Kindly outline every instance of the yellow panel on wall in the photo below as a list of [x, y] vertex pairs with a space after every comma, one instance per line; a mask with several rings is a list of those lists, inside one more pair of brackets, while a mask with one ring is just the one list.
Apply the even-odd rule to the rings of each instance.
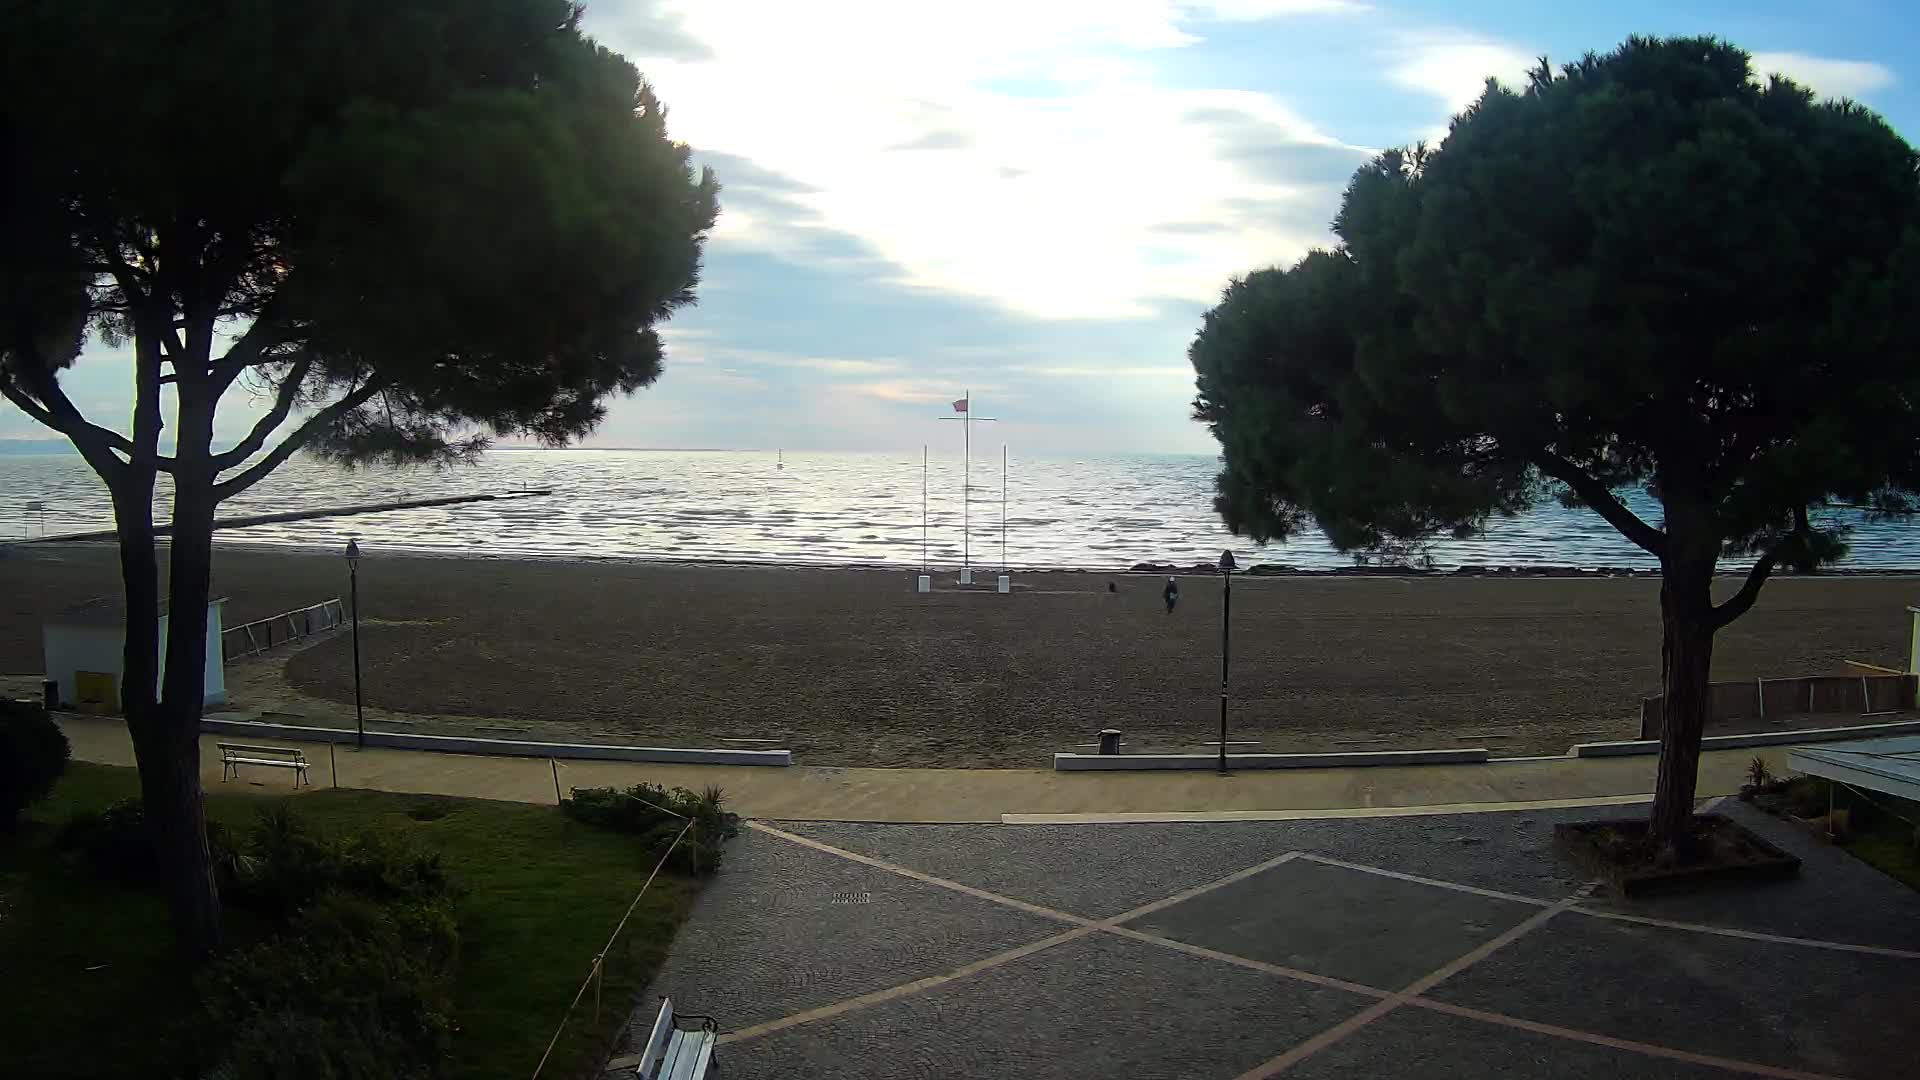
[[119, 702], [114, 674], [108, 673], [79, 671], [75, 673], [75, 693], [79, 700], [73, 703], [79, 711], [95, 713], [114, 713], [118, 711]]

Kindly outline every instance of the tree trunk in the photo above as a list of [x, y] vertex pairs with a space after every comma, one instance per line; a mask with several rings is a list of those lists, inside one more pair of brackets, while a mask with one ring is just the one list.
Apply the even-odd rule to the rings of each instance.
[[1684, 858], [1690, 837], [1701, 742], [1710, 707], [1710, 669], [1715, 628], [1711, 586], [1719, 545], [1704, 510], [1668, 501], [1668, 552], [1663, 561], [1661, 603], [1663, 622], [1663, 697], [1660, 759], [1650, 826], [1650, 840], [1663, 852]]
[[204, 699], [211, 558], [211, 527], [215, 507], [210, 456], [212, 403], [188, 386], [181, 387], [170, 554], [169, 616], [165, 667], [158, 706], [145, 734], [154, 768], [141, 758], [143, 791], [163, 881], [180, 942], [190, 954], [201, 955], [216, 947], [220, 939], [221, 908], [207, 840], [200, 772], [199, 735]]
[[1702, 615], [1682, 609], [1664, 612], [1664, 631], [1667, 660], [1664, 693], [1659, 769], [1651, 820], [1652, 840], [1663, 849], [1681, 850], [1691, 833], [1688, 825], [1693, 812], [1701, 741], [1710, 706], [1709, 683], [1714, 630]]

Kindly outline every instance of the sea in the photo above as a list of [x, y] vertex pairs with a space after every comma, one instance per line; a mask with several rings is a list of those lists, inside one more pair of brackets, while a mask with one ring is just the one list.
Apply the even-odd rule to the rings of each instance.
[[[1272, 564], [1307, 570], [1350, 569], [1357, 563], [1316, 533], [1263, 547], [1227, 532], [1210, 504], [1219, 460], [1212, 454], [1093, 454], [975, 457], [964, 491], [960, 456], [884, 453], [495, 449], [471, 465], [445, 469], [342, 468], [299, 456], [221, 508], [224, 517], [454, 495], [550, 491], [545, 495], [250, 526], [216, 532], [219, 542], [329, 548], [355, 537], [369, 551], [482, 556], [840, 565], [1124, 569], [1143, 563], [1209, 564], [1231, 549], [1241, 565]], [[1511, 518], [1496, 519], [1482, 537], [1438, 540], [1424, 553], [1432, 566], [1651, 568], [1654, 562], [1591, 513], [1546, 502]], [[101, 484], [75, 454], [0, 454], [0, 539], [56, 535], [112, 527], [110, 507]], [[1831, 519], [1852, 529], [1847, 568], [1920, 569], [1920, 523], [1868, 519], [1840, 511]], [[1641, 491], [1622, 495], [1638, 513], [1657, 524], [1660, 508]], [[164, 521], [169, 494], [156, 492], [156, 516]]]

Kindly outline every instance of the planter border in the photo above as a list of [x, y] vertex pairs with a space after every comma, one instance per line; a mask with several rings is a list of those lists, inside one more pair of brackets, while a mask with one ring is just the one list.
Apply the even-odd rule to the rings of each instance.
[[1613, 819], [1555, 824], [1554, 831], [1555, 845], [1606, 884], [1615, 897], [1633, 897], [1697, 887], [1781, 880], [1798, 875], [1803, 860], [1723, 814], [1697, 814], [1694, 820], [1719, 822], [1722, 827], [1737, 831], [1744, 840], [1770, 856], [1762, 862], [1628, 871], [1599, 857], [1585, 838], [1587, 831], [1606, 828], [1646, 827], [1646, 818]]

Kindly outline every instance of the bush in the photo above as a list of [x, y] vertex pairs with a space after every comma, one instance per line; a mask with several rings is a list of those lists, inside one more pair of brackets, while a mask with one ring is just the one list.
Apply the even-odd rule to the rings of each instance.
[[447, 1060], [453, 1030], [451, 988], [459, 941], [447, 900], [386, 902], [332, 890], [319, 896], [292, 917], [284, 933], [218, 961], [199, 980], [203, 1017], [212, 1037], [227, 1039], [227, 1050], [211, 1076], [227, 1080], [290, 1080], [313, 1077], [335, 1080], [378, 1080], [438, 1077]]
[[312, 834], [286, 807], [262, 811], [232, 876], [223, 886], [231, 903], [283, 924], [323, 893], [337, 891], [384, 902], [437, 902], [453, 899], [454, 890], [439, 854], [420, 850], [399, 837], [371, 832], [335, 837]]
[[689, 819], [694, 823], [690, 832], [668, 858], [667, 867], [692, 874], [711, 874], [719, 868], [723, 842], [738, 834], [738, 816], [724, 809], [724, 793], [717, 787], [707, 787], [700, 795], [683, 788], [666, 789], [657, 785], [641, 783], [622, 790], [611, 788], [576, 788], [561, 804], [565, 814], [591, 825], [638, 836], [646, 860], [659, 860]]
[[47, 797], [64, 771], [70, 756], [70, 747], [65, 735], [42, 708], [23, 702], [0, 698], [0, 831], [12, 828], [27, 807]]
[[[72, 815], [61, 827], [55, 839], [55, 848], [69, 854], [96, 876], [129, 884], [150, 884], [158, 878], [158, 864], [147, 830], [143, 803], [137, 797], [117, 801], [101, 811], [81, 811]], [[217, 882], [224, 891], [247, 860], [224, 826], [210, 821], [206, 830]]]

